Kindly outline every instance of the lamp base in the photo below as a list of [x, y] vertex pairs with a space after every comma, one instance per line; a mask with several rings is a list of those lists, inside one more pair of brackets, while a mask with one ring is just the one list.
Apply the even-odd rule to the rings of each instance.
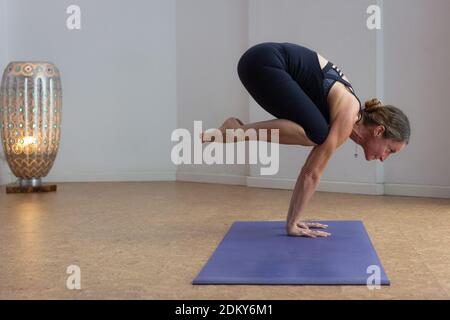
[[14, 183], [6, 185], [6, 193], [27, 193], [48, 192], [53, 192], [57, 190], [57, 185], [55, 184], [44, 184], [37, 186], [22, 186], [18, 183]]

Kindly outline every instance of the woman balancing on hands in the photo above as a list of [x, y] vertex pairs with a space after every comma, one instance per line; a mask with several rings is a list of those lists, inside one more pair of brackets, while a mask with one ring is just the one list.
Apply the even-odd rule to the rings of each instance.
[[[384, 161], [393, 153], [401, 151], [409, 141], [410, 133], [410, 126], [407, 116], [399, 109], [390, 105], [382, 105], [378, 98], [367, 101], [363, 110], [359, 99], [342, 70], [316, 52], [303, 46], [290, 43], [265, 42], [253, 46], [244, 53], [238, 63], [238, 74], [244, 86], [257, 103], [277, 119], [246, 124], [235, 118], [227, 118], [219, 129], [226, 142], [230, 142], [226, 137], [227, 129], [255, 129], [257, 133], [256, 138], [270, 141], [270, 129], [279, 129], [279, 143], [283, 144], [309, 146], [313, 147], [306, 160], [296, 182], [288, 211], [286, 229], [288, 236], [324, 237], [331, 233], [310, 229], [328, 227], [321, 224], [302, 222], [301, 217], [320, 180], [328, 161], [337, 149], [349, 138], [362, 147], [367, 161], [374, 160]], [[203, 142], [214, 141], [217, 131], [204, 131], [201, 136]], [[258, 134], [258, 129], [266, 129], [267, 137]], [[245, 135], [242, 139], [249, 140], [249, 136]]]

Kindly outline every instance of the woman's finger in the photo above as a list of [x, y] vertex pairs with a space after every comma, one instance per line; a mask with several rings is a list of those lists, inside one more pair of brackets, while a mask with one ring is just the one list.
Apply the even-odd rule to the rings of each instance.
[[318, 223], [306, 223], [307, 226], [311, 228], [326, 228], [329, 226], [324, 224]]
[[300, 235], [304, 237], [315, 238], [317, 237], [310, 231], [312, 230], [307, 229], [309, 230], [304, 230], [300, 231]]
[[300, 228], [305, 229], [309, 229], [309, 228], [307, 224], [307, 223], [300, 222], [296, 224], [298, 225], [297, 226]]
[[311, 229], [311, 232], [313, 232], [315, 235], [325, 237], [330, 236], [331, 234], [326, 232], [320, 231], [313, 231]]
[[328, 226], [329, 225], [318, 223], [316, 224], [318, 228], [327, 228]]

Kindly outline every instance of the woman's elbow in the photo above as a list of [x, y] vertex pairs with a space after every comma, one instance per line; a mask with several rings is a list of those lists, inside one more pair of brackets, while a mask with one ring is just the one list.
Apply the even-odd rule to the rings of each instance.
[[315, 169], [309, 170], [305, 168], [302, 169], [302, 174], [304, 178], [309, 180], [316, 181], [320, 180], [320, 178], [322, 174], [320, 171], [320, 170]]

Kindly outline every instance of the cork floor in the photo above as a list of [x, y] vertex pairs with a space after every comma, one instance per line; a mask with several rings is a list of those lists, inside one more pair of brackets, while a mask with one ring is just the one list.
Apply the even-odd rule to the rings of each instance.
[[[206, 262], [232, 223], [237, 220], [284, 220], [292, 191], [227, 185], [181, 182], [132, 182], [100, 183], [58, 183], [58, 192], [45, 194], [6, 194], [3, 186], [0, 191], [0, 299], [450, 299], [450, 199], [358, 195], [317, 192], [311, 201], [305, 218], [328, 220], [363, 220], [378, 254], [391, 281], [391, 286], [372, 291], [364, 286], [295, 286], [222, 285], [194, 286], [190, 283]], [[81, 290], [67, 290], [66, 285], [68, 265], [78, 265], [81, 271]]]

